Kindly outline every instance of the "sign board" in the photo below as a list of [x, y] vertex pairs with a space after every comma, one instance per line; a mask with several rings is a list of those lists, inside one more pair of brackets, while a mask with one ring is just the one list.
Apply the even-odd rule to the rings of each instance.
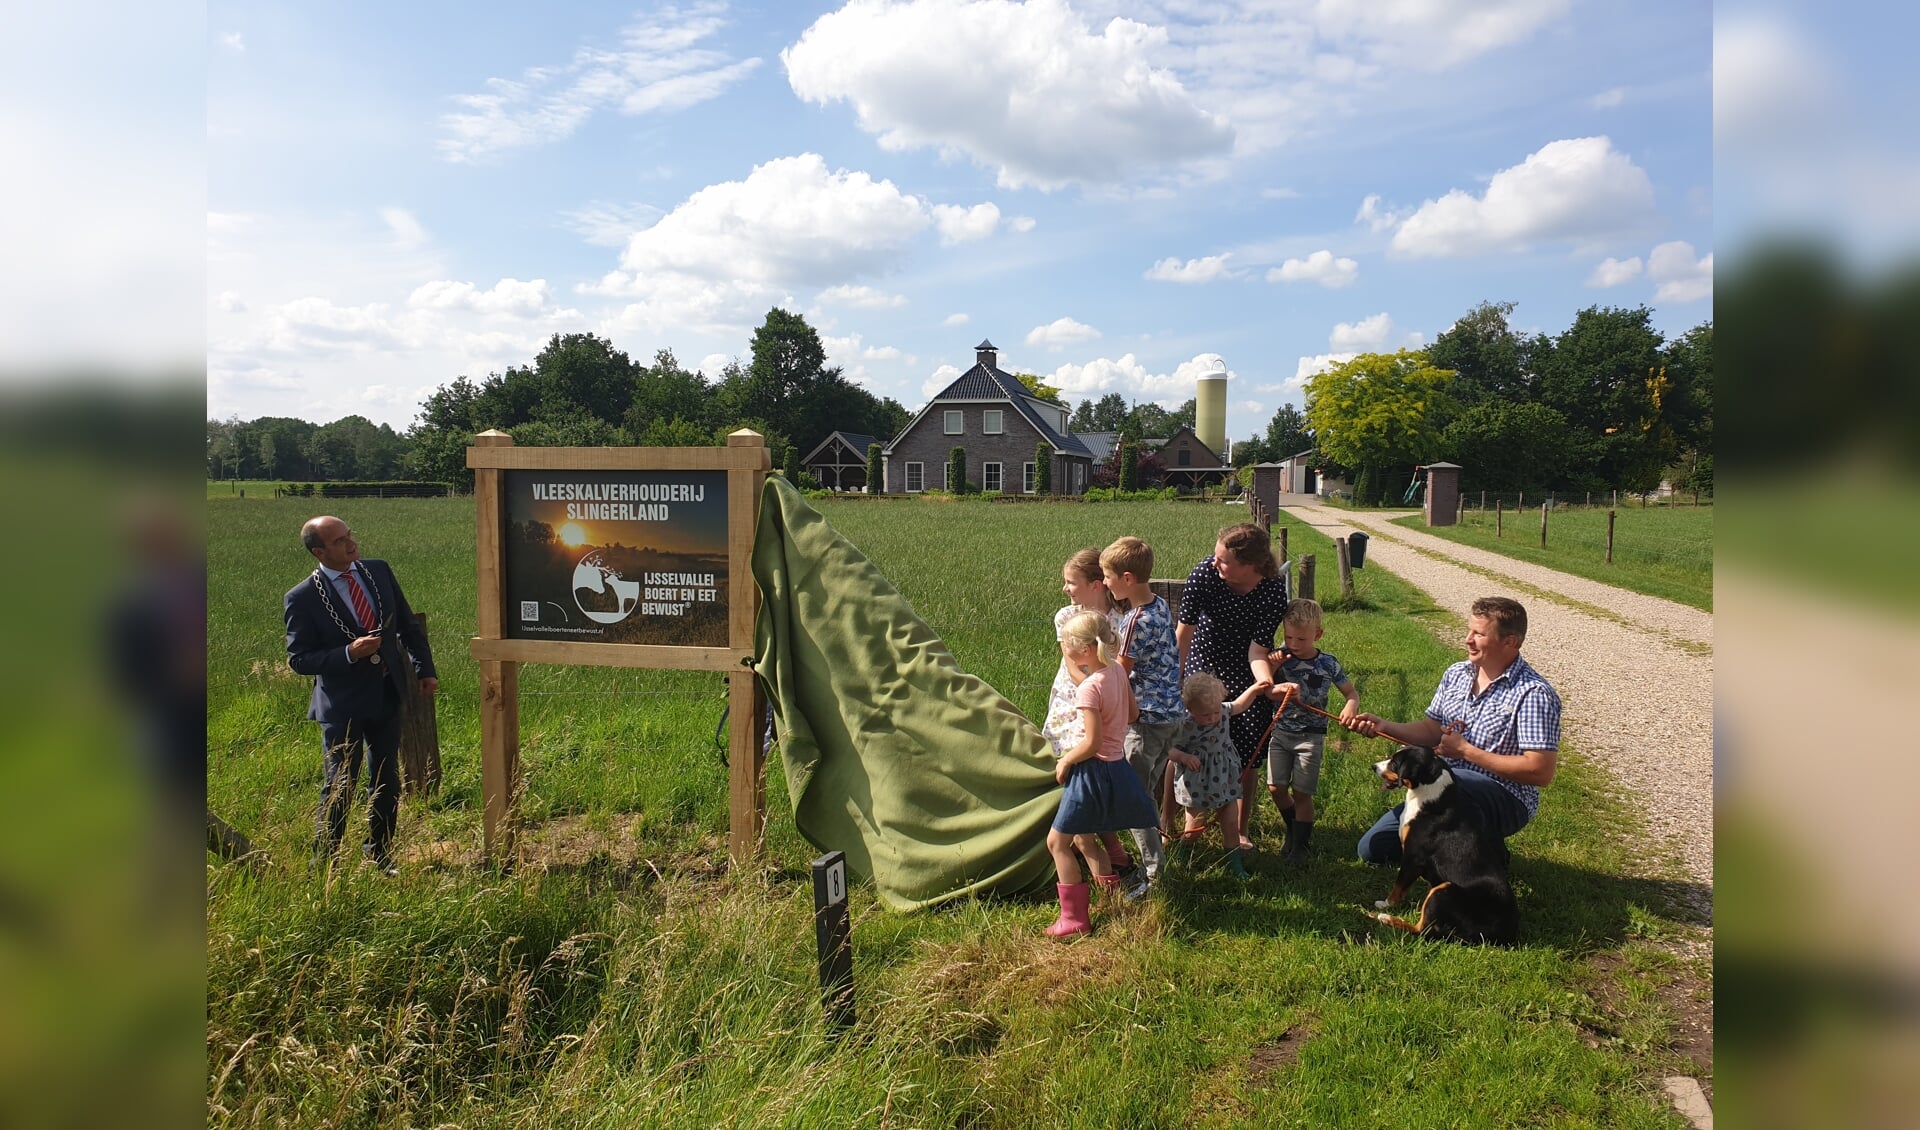
[[817, 956], [823, 1007], [829, 1026], [843, 1030], [855, 1023], [849, 914], [847, 899], [845, 852], [833, 851], [813, 861]]
[[756, 723], [762, 717], [765, 698], [751, 669], [758, 601], [750, 564], [761, 491], [771, 463], [762, 436], [745, 429], [730, 434], [725, 448], [517, 448], [503, 431], [482, 432], [466, 454], [475, 475], [477, 628], [469, 650], [480, 666], [482, 790], [487, 853], [511, 847], [515, 798], [520, 794], [518, 670], [526, 662], [724, 672], [728, 678], [729, 852], [737, 862], [756, 854], [764, 821], [764, 756]]
[[503, 588], [507, 611], [503, 626], [505, 638], [722, 647], [728, 646], [728, 492], [725, 471], [554, 471], [507, 471], [503, 477], [505, 519]]

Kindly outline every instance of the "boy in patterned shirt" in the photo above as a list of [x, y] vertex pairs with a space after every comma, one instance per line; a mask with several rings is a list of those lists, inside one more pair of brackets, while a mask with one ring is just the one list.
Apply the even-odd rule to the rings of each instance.
[[1292, 696], [1274, 726], [1268, 752], [1268, 790], [1287, 825], [1282, 859], [1294, 866], [1305, 865], [1315, 813], [1314, 802], [1327, 727], [1326, 719], [1304, 707], [1326, 710], [1330, 689], [1338, 689], [1347, 699], [1339, 720], [1350, 728], [1359, 711], [1356, 689], [1336, 657], [1316, 647], [1324, 632], [1321, 607], [1312, 599], [1295, 599], [1289, 604], [1283, 624], [1283, 648], [1270, 657], [1276, 672], [1272, 697], [1279, 700], [1290, 688]]
[[[1170, 607], [1149, 586], [1154, 552], [1144, 540], [1129, 536], [1118, 539], [1101, 552], [1100, 563], [1106, 586], [1116, 600], [1125, 601], [1129, 609], [1121, 635], [1120, 664], [1127, 670], [1140, 715], [1128, 729], [1125, 741], [1126, 758], [1162, 811], [1162, 824], [1168, 823], [1171, 800], [1164, 787], [1168, 754], [1187, 715], [1181, 696], [1178, 652]], [[1165, 858], [1160, 827], [1132, 830], [1149, 883], [1156, 881], [1163, 871]]]

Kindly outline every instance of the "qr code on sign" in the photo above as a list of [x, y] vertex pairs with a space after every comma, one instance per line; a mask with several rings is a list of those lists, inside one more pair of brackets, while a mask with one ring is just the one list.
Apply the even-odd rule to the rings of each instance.
[[521, 617], [524, 622], [537, 622], [539, 618], [539, 603], [535, 601], [520, 601]]

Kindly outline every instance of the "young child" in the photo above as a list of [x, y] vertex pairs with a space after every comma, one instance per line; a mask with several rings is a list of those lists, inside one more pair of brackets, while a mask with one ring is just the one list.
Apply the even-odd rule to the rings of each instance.
[[[1055, 613], [1054, 620], [1056, 642], [1062, 641], [1066, 622], [1081, 611], [1092, 611], [1107, 616], [1117, 635], [1125, 617], [1105, 587], [1100, 566], [1100, 550], [1096, 547], [1086, 547], [1074, 553], [1062, 567], [1062, 589], [1070, 602]], [[1081, 677], [1063, 656], [1050, 690], [1046, 717], [1042, 730], [1057, 759], [1079, 742], [1083, 730], [1075, 701], [1075, 692]], [[1125, 878], [1137, 869], [1115, 832], [1106, 832], [1100, 837], [1114, 870]]]
[[1145, 791], [1155, 800], [1156, 818], [1133, 829], [1137, 848], [1149, 882], [1158, 878], [1164, 863], [1161, 826], [1171, 823], [1171, 801], [1161, 792], [1168, 752], [1179, 733], [1186, 711], [1180, 697], [1179, 656], [1170, 607], [1150, 590], [1153, 551], [1146, 541], [1131, 536], [1117, 539], [1100, 554], [1100, 564], [1108, 591], [1129, 608], [1121, 635], [1121, 664], [1127, 668], [1140, 715], [1126, 734], [1126, 755]]
[[1268, 789], [1287, 826], [1282, 856], [1289, 865], [1305, 865], [1315, 816], [1314, 801], [1327, 727], [1326, 718], [1303, 707], [1325, 710], [1331, 688], [1337, 688], [1347, 700], [1339, 718], [1341, 725], [1351, 727], [1359, 711], [1356, 689], [1336, 657], [1316, 647], [1323, 634], [1321, 607], [1312, 599], [1296, 599], [1290, 603], [1283, 623], [1283, 648], [1269, 657], [1275, 668], [1275, 685], [1269, 695], [1278, 700], [1290, 690], [1292, 695], [1274, 726], [1268, 752]]
[[1234, 802], [1241, 796], [1239, 762], [1227, 720], [1250, 707], [1262, 690], [1253, 685], [1231, 702], [1224, 702], [1225, 686], [1216, 675], [1201, 672], [1188, 676], [1180, 686], [1187, 716], [1169, 757], [1175, 767], [1174, 796], [1185, 811], [1185, 829], [1177, 855], [1185, 856], [1201, 835], [1210, 812], [1221, 831], [1228, 872], [1238, 878], [1251, 878], [1240, 858]]
[[1075, 693], [1083, 729], [1080, 740], [1059, 760], [1055, 776], [1065, 789], [1046, 844], [1056, 866], [1060, 916], [1045, 932], [1053, 938], [1089, 932], [1089, 888], [1082, 876], [1075, 849], [1084, 855], [1096, 881], [1108, 892], [1118, 892], [1121, 885], [1096, 834], [1153, 822], [1157, 817], [1152, 802], [1129, 767], [1123, 763], [1125, 731], [1137, 712], [1124, 672], [1112, 664], [1117, 643], [1111, 624], [1098, 612], [1081, 612], [1071, 617], [1064, 626], [1060, 650], [1079, 678]]

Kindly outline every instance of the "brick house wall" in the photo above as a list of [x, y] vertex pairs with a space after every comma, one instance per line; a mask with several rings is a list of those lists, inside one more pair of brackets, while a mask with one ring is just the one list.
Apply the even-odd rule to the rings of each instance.
[[[924, 468], [923, 489], [948, 489], [944, 483], [945, 469], [954, 446], [966, 449], [968, 479], [986, 490], [985, 463], [998, 461], [1002, 466], [1001, 492], [1010, 494], [1023, 493], [1025, 464], [1032, 463], [1042, 438], [1012, 406], [1004, 401], [990, 403], [937, 401], [922, 419], [896, 442], [887, 462], [886, 489], [890, 492], [906, 491], [906, 463], [921, 462]], [[946, 413], [951, 410], [962, 414], [962, 434], [950, 435], [945, 432]], [[1001, 412], [1001, 435], [986, 434], [984, 417], [989, 410]], [[1054, 479], [1057, 493], [1062, 459], [1056, 455]]]

